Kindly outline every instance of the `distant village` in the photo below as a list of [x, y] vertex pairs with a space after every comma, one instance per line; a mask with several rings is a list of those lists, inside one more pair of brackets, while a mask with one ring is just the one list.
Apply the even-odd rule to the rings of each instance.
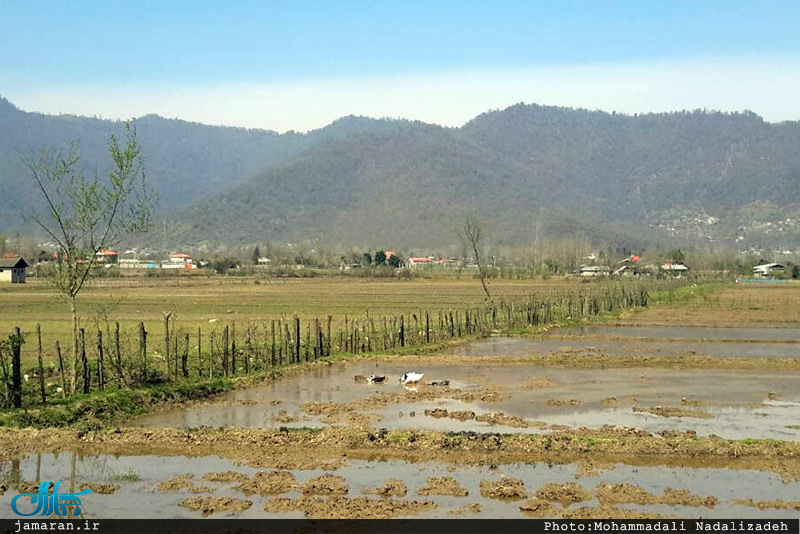
[[[230, 270], [263, 269], [273, 269], [273, 261], [268, 257], [261, 255], [257, 246], [249, 262], [228, 258], [223, 269], [214, 261], [196, 261], [186, 252], [172, 252], [162, 259], [153, 259], [151, 254], [142, 254], [134, 250], [122, 252], [107, 248], [97, 251], [92, 261], [98, 268], [120, 270], [115, 272], [121, 273], [127, 270], [131, 275], [141, 272], [154, 274], [158, 272], [189, 272], [201, 269], [224, 274]], [[556, 272], [552, 274], [585, 278], [622, 277], [686, 277], [692, 272], [690, 266], [680, 259], [671, 258], [663, 261], [646, 260], [642, 255], [633, 254], [615, 262], [603, 261], [600, 254], [591, 253], [581, 258], [579, 268], [568, 272]], [[382, 266], [418, 272], [422, 272], [476, 270], [480, 268], [473, 258], [447, 257], [436, 255], [419, 255], [402, 258], [396, 251], [388, 249], [376, 252], [374, 256], [369, 253], [342, 256], [338, 266], [338, 271], [347, 272]], [[47, 268], [58, 263], [58, 254], [42, 255], [27, 260], [17, 253], [5, 252], [0, 259], [0, 283], [22, 284], [26, 282], [31, 268]], [[800, 267], [761, 260], [744, 275], [744, 279], [763, 280], [775, 279], [800, 278]], [[296, 271], [307, 269], [305, 261], [296, 261], [290, 265], [283, 264], [279, 267]], [[497, 259], [490, 255], [486, 268], [493, 270], [499, 269]]]

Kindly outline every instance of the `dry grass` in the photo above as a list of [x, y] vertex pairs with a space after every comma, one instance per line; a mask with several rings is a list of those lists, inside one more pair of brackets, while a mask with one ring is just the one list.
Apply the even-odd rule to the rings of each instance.
[[[79, 312], [87, 332], [94, 332], [97, 320], [120, 321], [123, 338], [136, 340], [136, 325], [143, 320], [155, 344], [162, 329], [164, 312], [171, 311], [177, 328], [195, 336], [199, 326], [206, 335], [221, 324], [235, 322], [240, 325], [292, 317], [295, 313], [302, 318], [333, 316], [335, 322], [342, 321], [345, 316], [360, 318], [367, 312], [374, 316], [418, 313], [422, 310], [459, 309], [483, 305], [484, 295], [479, 281], [465, 275], [462, 279], [406, 280], [388, 280], [337, 278], [329, 279], [283, 279], [270, 282], [251, 278], [181, 278], [171, 279], [129, 278], [96, 281], [79, 296]], [[70, 349], [71, 318], [68, 307], [55, 290], [40, 284], [27, 284], [23, 286], [0, 286], [0, 332], [10, 332], [15, 325], [28, 335], [28, 342], [23, 347], [23, 360], [35, 358], [36, 347], [33, 333], [38, 322], [42, 325], [45, 361], [54, 361], [54, 343], [60, 339], [64, 353]], [[601, 287], [602, 283], [583, 284], [575, 280], [495, 280], [490, 282], [491, 291], [498, 298], [511, 298], [534, 294], [543, 295]], [[236, 334], [241, 336], [245, 333], [241, 327]]]
[[768, 324], [789, 326], [800, 322], [800, 284], [793, 283], [773, 284], [749, 284], [744, 283], [728, 286], [716, 294], [701, 296], [675, 307], [659, 306], [650, 308], [639, 313], [625, 323], [636, 325], [696, 326], [756, 326]]

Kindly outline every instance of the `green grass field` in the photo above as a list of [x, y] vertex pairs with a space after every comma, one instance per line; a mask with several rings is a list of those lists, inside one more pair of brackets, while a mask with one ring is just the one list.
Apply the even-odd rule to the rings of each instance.
[[[170, 279], [130, 278], [94, 281], [79, 297], [79, 315], [87, 333], [95, 331], [97, 322], [120, 321], [123, 336], [133, 339], [135, 326], [142, 320], [155, 335], [162, 330], [164, 312], [172, 312], [175, 327], [194, 333], [200, 325], [205, 332], [220, 323], [244, 324], [297, 315], [304, 319], [332, 315], [335, 321], [361, 316], [366, 312], [376, 316], [453, 308], [460, 309], [484, 304], [484, 296], [479, 280], [465, 276], [461, 279], [405, 280], [385, 280], [342, 278], [318, 279], [281, 279], [270, 281], [242, 278], [182, 278]], [[71, 318], [68, 307], [55, 290], [41, 283], [30, 283], [25, 285], [0, 287], [0, 332], [10, 332], [17, 325], [26, 333], [28, 342], [23, 346], [23, 360], [35, 359], [36, 345], [33, 334], [37, 323], [42, 325], [45, 360], [51, 359], [56, 339], [60, 341], [65, 353], [70, 345]], [[603, 283], [583, 283], [579, 280], [492, 280], [489, 286], [496, 300], [535, 294], [542, 296], [555, 293], [599, 288]]]

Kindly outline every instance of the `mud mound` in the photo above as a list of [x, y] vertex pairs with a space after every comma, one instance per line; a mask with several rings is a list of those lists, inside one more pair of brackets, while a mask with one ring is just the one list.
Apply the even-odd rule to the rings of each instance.
[[299, 421], [300, 418], [296, 415], [288, 414], [286, 410], [280, 409], [278, 413], [271, 418], [272, 421], [278, 423], [291, 423]]
[[720, 501], [714, 496], [701, 497], [685, 489], [681, 489], [665, 488], [663, 495], [659, 502], [663, 504], [688, 506], [691, 507], [702, 507], [713, 508]]
[[418, 495], [426, 496], [431, 495], [447, 495], [461, 497], [467, 496], [470, 493], [464, 488], [454, 479], [450, 477], [437, 478], [428, 478], [427, 484], [418, 490]]
[[612, 397], [607, 397], [602, 400], [602, 404], [604, 407], [608, 407], [610, 408], [619, 406], [619, 399], [615, 396], [610, 396]]
[[219, 482], [229, 482], [244, 481], [248, 479], [248, 476], [243, 473], [228, 470], [224, 472], [212, 472], [206, 473], [201, 477], [205, 480]]
[[483, 497], [501, 500], [519, 500], [525, 498], [527, 494], [522, 480], [515, 478], [503, 478], [498, 481], [490, 481], [482, 480], [480, 483], [480, 492]]
[[674, 407], [664, 407], [659, 406], [651, 408], [643, 408], [633, 407], [632, 411], [641, 413], [644, 412], [652, 414], [660, 417], [671, 418], [711, 418], [712, 416], [707, 412], [700, 410], [690, 410]]
[[599, 486], [595, 491], [596, 498], [602, 504], [615, 504], [624, 503], [628, 504], [632, 503], [637, 504], [650, 504], [657, 501], [657, 497], [639, 486], [627, 483], [620, 483], [616, 484], [608, 484]]
[[158, 484], [157, 490], [161, 492], [172, 492], [184, 489], [191, 484], [190, 480], [194, 478], [194, 474], [185, 474], [181, 475], [175, 475], [171, 478]]
[[526, 428], [531, 425], [520, 417], [514, 416], [508, 416], [501, 412], [492, 412], [477, 416], [475, 420], [479, 422], [485, 422], [492, 426], [507, 426], [519, 428]]
[[782, 500], [760, 501], [756, 501], [751, 498], [745, 499], [734, 499], [732, 503], [739, 505], [759, 508], [760, 510], [773, 509], [791, 509], [800, 510], [800, 501], [786, 501]]
[[677, 517], [673, 516], [669, 516], [648, 512], [633, 510], [606, 505], [602, 505], [595, 507], [581, 507], [576, 509], [563, 511], [562, 516], [565, 519], [673, 519]]
[[88, 483], [82, 483], [80, 486], [80, 491], [87, 489], [91, 489], [93, 493], [100, 494], [113, 494], [118, 490], [120, 486], [108, 483], [96, 482], [90, 482]]
[[543, 486], [536, 492], [535, 496], [543, 501], [560, 503], [565, 508], [573, 503], [586, 501], [592, 499], [592, 495], [585, 489], [576, 483], [571, 482], [562, 484], [550, 483]]
[[212, 493], [214, 489], [206, 486], [198, 486], [190, 481], [194, 478], [194, 474], [183, 474], [181, 475], [176, 475], [169, 479], [158, 484], [157, 490], [161, 492], [175, 492], [185, 490], [194, 493]]
[[547, 378], [543, 377], [531, 376], [522, 383], [520, 387], [523, 389], [541, 389], [557, 387], [559, 385], [551, 380]]
[[560, 399], [553, 398], [545, 400], [545, 404], [551, 406], [557, 406], [580, 405], [581, 401], [577, 399]]
[[492, 426], [507, 426], [519, 428], [526, 428], [531, 425], [522, 418], [515, 416], [508, 416], [501, 412], [494, 412], [478, 415], [471, 411], [460, 411], [448, 412], [448, 410], [443, 408], [435, 408], [433, 409], [426, 409], [423, 413], [427, 416], [439, 419], [442, 418], [449, 418], [461, 421], [473, 420], [487, 423]]
[[301, 490], [303, 494], [322, 495], [346, 495], [349, 491], [349, 487], [345, 479], [341, 476], [325, 474], [318, 477], [310, 479], [302, 485]]
[[384, 496], [405, 496], [407, 493], [407, 488], [404, 482], [398, 479], [387, 479], [382, 486], [375, 488], [366, 488], [362, 489], [362, 493], [367, 494], [376, 494]]
[[397, 393], [382, 393], [344, 403], [312, 401], [301, 404], [301, 410], [305, 413], [318, 416], [322, 415], [331, 416], [381, 408], [394, 404], [412, 403], [424, 401], [432, 401], [452, 392], [448, 387], [442, 387], [435, 390], [407, 391], [401, 394]]
[[558, 516], [558, 507], [546, 501], [536, 498], [532, 498], [522, 505], [519, 508], [522, 513], [530, 517], [537, 518], [553, 518]]
[[179, 502], [179, 506], [195, 510], [201, 510], [203, 517], [208, 516], [216, 512], [224, 511], [231, 512], [242, 512], [252, 506], [252, 501], [248, 501], [227, 497], [190, 497]]
[[449, 413], [447, 409], [439, 408], [427, 409], [424, 411], [424, 415], [436, 418], [451, 418], [462, 422], [475, 419], [476, 417], [475, 413], [471, 411], [454, 411]]
[[344, 465], [345, 460], [341, 458], [324, 459], [313, 457], [309, 457], [309, 453], [296, 452], [289, 455], [283, 454], [276, 458], [272, 457], [257, 457], [249, 460], [249, 464], [253, 467], [269, 467], [281, 470], [311, 470], [315, 469], [334, 470]]
[[602, 472], [611, 470], [615, 467], [613, 463], [599, 463], [593, 460], [586, 460], [579, 463], [575, 478], [596, 477]]
[[502, 401], [505, 398], [499, 392], [494, 390], [485, 389], [477, 392], [469, 391], [459, 391], [450, 395], [454, 399], [466, 402], [473, 402], [477, 400], [488, 403], [493, 403]]
[[306, 517], [316, 519], [381, 519], [402, 516], [416, 515], [423, 512], [436, 509], [437, 505], [430, 501], [415, 501], [388, 499], [371, 499], [363, 497], [351, 498], [339, 496], [329, 498], [305, 497], [294, 500], [285, 498], [271, 499], [264, 506], [265, 511], [275, 513], [291, 511], [301, 511], [305, 513]]
[[477, 503], [471, 503], [452, 509], [448, 513], [452, 515], [456, 515], [477, 514], [482, 512], [482, 508], [481, 504]]
[[[39, 483], [25, 481], [21, 481], [16, 484], [16, 488], [19, 493], [22, 494], [37, 493], [38, 491]], [[51, 490], [52, 492], [52, 485]]]
[[267, 472], [263, 471], [255, 474], [252, 479], [246, 479], [235, 488], [247, 495], [255, 494], [266, 495], [287, 493], [292, 491], [297, 487], [297, 483], [293, 474], [288, 471], [275, 471]]

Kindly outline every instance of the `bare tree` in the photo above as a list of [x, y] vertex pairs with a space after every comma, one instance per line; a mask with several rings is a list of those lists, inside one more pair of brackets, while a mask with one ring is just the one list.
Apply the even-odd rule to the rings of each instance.
[[115, 136], [111, 136], [109, 148], [112, 166], [107, 179], [85, 177], [77, 168], [79, 161], [76, 142], [66, 151], [43, 150], [40, 154], [23, 158], [42, 200], [42, 208], [33, 210], [30, 217], [57, 245], [57, 264], [49, 279], [69, 304], [72, 316], [72, 361], [71, 392], [75, 391], [78, 348], [78, 323], [77, 298], [86, 281], [98, 268], [95, 259], [100, 250], [118, 244], [125, 236], [149, 230], [154, 196], [148, 189], [142, 155], [136, 139], [136, 129], [126, 122], [125, 141], [122, 145]]
[[481, 260], [479, 249], [483, 236], [483, 225], [476, 215], [470, 214], [466, 219], [463, 225], [459, 231], [459, 235], [463, 244], [467, 247], [471, 248], [474, 254], [476, 263], [478, 267], [481, 283], [486, 296], [486, 301], [491, 303], [492, 299], [486, 282], [487, 274], [486, 269]]

